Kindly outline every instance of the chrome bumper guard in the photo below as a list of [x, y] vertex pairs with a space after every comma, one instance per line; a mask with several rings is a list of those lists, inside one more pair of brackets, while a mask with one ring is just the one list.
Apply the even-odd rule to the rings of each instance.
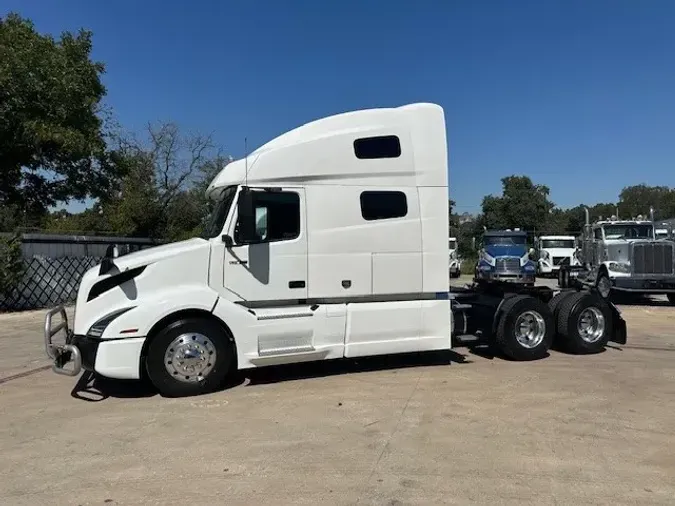
[[[81, 352], [75, 345], [71, 344], [72, 338], [72, 333], [68, 326], [68, 319], [64, 306], [57, 306], [49, 311], [45, 318], [44, 330], [45, 350], [48, 357], [53, 360], [52, 370], [56, 373], [68, 376], [76, 376], [81, 372], [82, 366], [82, 361]], [[52, 339], [63, 331], [64, 336], [63, 343], [54, 343]], [[56, 315], [60, 316], [60, 322], [53, 326], [52, 321]], [[72, 369], [64, 367], [71, 361], [74, 363]]]

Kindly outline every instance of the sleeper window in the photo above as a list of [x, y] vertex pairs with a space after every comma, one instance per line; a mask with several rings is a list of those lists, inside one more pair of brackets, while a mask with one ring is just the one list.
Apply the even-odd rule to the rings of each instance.
[[393, 158], [398, 158], [401, 154], [401, 145], [398, 137], [394, 135], [381, 136], [365, 138], [361, 138], [354, 141], [354, 150], [355, 154], [358, 159], [370, 159]]
[[406, 196], [402, 191], [366, 191], [361, 193], [360, 200], [362, 217], [368, 221], [397, 218], [406, 216], [408, 210]]

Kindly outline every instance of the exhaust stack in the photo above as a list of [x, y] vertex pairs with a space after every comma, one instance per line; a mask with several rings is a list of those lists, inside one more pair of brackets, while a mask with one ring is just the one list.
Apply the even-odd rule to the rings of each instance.
[[589, 211], [587, 207], [584, 207], [585, 219], [585, 223], [586, 225], [590, 225], [590, 222]]
[[653, 224], [654, 220], [654, 210], [653, 206], [650, 206], [650, 220]]

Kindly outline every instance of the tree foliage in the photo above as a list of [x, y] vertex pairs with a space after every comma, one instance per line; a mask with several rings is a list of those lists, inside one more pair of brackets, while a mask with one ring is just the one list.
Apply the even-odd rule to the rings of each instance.
[[0, 20], [0, 207], [13, 207], [30, 216], [43, 216], [51, 205], [68, 200], [102, 196], [109, 187], [109, 165], [103, 162], [105, 155], [101, 101], [107, 92], [100, 79], [105, 65], [91, 60], [92, 32], [82, 30], [77, 33], [64, 32], [58, 39], [37, 33], [32, 23], [16, 14], [10, 14]]
[[24, 274], [25, 268], [22, 255], [20, 236], [15, 235], [8, 238], [0, 237], [0, 296], [4, 297], [10, 295], [20, 282]]
[[501, 197], [489, 196], [484, 197], [482, 205], [483, 213], [482, 223], [488, 228], [493, 229], [518, 228], [531, 230], [536, 228], [547, 221], [555, 205], [549, 199], [550, 190], [547, 186], [534, 184], [528, 176], [514, 176], [502, 178], [503, 193]]
[[223, 156], [213, 145], [211, 137], [198, 134], [185, 134], [173, 123], [148, 124], [145, 138], [140, 140], [132, 136], [121, 136], [116, 141], [116, 146], [108, 155], [109, 163], [115, 164], [119, 179], [112, 185], [113, 191], [100, 201], [91, 212], [87, 211], [76, 215], [53, 214], [49, 222], [50, 228], [62, 231], [69, 227], [84, 227], [88, 230], [97, 223], [101, 228], [119, 235], [135, 237], [148, 237], [172, 240], [181, 239], [199, 234], [211, 209], [211, 203], [207, 201], [205, 193], [209, 183], [231, 159]]

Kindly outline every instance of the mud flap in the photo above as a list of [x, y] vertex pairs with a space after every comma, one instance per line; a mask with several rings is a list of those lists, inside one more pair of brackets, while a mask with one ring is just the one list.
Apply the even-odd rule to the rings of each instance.
[[625, 345], [627, 342], [627, 327], [626, 322], [623, 318], [619, 309], [613, 303], [609, 302], [609, 305], [613, 316], [612, 335], [609, 340], [618, 344]]

